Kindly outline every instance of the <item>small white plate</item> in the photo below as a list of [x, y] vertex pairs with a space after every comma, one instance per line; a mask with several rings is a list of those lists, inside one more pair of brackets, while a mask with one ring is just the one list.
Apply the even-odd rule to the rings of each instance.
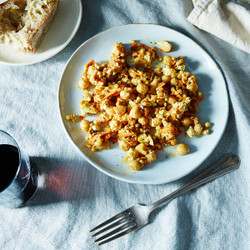
[[[59, 107], [63, 125], [72, 142], [80, 151], [88, 162], [101, 171], [117, 179], [128, 182], [144, 184], [161, 184], [173, 181], [186, 175], [199, 166], [213, 151], [220, 140], [225, 129], [227, 122], [229, 110], [228, 97], [226, 85], [222, 72], [208, 53], [192, 40], [184, 35], [174, 30], [162, 26], [151, 24], [131, 24], [112, 28], [95, 36], [88, 40], [79, 47], [69, 60], [62, 75], [59, 90]], [[202, 137], [189, 139], [182, 135], [178, 138], [178, 142], [184, 142], [189, 146], [190, 150], [189, 154], [182, 156], [178, 156], [175, 152], [175, 147], [167, 149], [158, 153], [158, 159], [154, 162], [136, 172], [128, 170], [126, 166], [122, 161], [125, 154], [116, 144], [112, 149], [93, 153], [89, 149], [85, 147], [84, 134], [79, 128], [79, 124], [75, 124], [66, 120], [65, 117], [71, 114], [80, 114], [80, 104], [82, 97], [82, 92], [76, 86], [83, 73], [83, 68], [86, 63], [93, 59], [97, 62], [108, 61], [109, 59], [112, 46], [115, 42], [121, 42], [128, 46], [130, 40], [134, 40], [145, 43], [150, 46], [155, 42], [162, 40], [166, 40], [172, 42], [174, 46], [174, 52], [171, 53], [172, 56], [183, 56], [186, 60], [186, 70], [194, 74], [198, 77], [198, 82], [199, 88], [204, 95], [204, 99], [199, 105], [199, 111], [198, 116], [202, 124], [209, 120], [212, 124], [212, 133]]]
[[0, 44], [0, 63], [1, 63], [13, 66], [28, 65], [37, 63], [48, 59], [52, 57], [58, 53], [66, 47], [75, 35], [80, 25], [82, 17], [82, 4], [81, 0], [60, 0], [59, 3], [58, 8], [53, 21], [48, 31], [45, 35], [40, 47], [35, 54], [29, 53], [17, 52], [12, 46]]

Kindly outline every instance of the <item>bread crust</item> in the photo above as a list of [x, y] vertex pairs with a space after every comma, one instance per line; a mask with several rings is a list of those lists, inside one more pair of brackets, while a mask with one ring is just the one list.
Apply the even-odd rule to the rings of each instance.
[[7, 0], [7, 1], [0, 4], [0, 12], [1, 14], [1, 10], [4, 8], [6, 8], [4, 7], [12, 3], [17, 3], [18, 2], [23, 3], [27, 1], [21, 0], [15, 0], [17, 1], [13, 0]]
[[[20, 50], [26, 52], [30, 52], [35, 53], [39, 47], [42, 41], [44, 36], [51, 24], [55, 15], [59, 2], [59, 0], [53, 0], [50, 4], [48, 9], [46, 9], [46, 13], [41, 14], [42, 18], [35, 23], [35, 28], [32, 24], [32, 30], [26, 27], [27, 19], [28, 14], [29, 10], [32, 10], [28, 3], [32, 3], [31, 0], [9, 0], [0, 4], [0, 42], [7, 43], [5, 42], [12, 43]], [[11, 29], [4, 34], [6, 28], [4, 23], [1, 23], [1, 18], [5, 11], [12, 8], [18, 10], [18, 15], [22, 15], [19, 19], [15, 16], [16, 17], [9, 15], [7, 22], [11, 22]], [[22, 18], [25, 20], [24, 23], [20, 23]], [[44, 2], [41, 0], [41, 5]]]
[[27, 42], [30, 50], [34, 53], [35, 53], [38, 48], [39, 47], [44, 36], [51, 24], [53, 20], [54, 16], [56, 12], [59, 1], [57, 0], [55, 0], [53, 4], [50, 8], [47, 15], [43, 18], [42, 19], [36, 28], [29, 36], [27, 39]]

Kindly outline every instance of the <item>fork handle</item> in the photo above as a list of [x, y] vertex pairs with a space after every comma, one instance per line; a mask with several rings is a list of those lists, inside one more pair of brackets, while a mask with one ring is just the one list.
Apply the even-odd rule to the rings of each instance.
[[233, 171], [239, 168], [240, 162], [240, 160], [238, 156], [230, 154], [227, 154], [222, 158], [200, 174], [186, 184], [170, 194], [156, 202], [148, 206], [150, 207], [152, 211], [162, 205], [180, 196], [191, 190], [200, 186], [221, 176]]

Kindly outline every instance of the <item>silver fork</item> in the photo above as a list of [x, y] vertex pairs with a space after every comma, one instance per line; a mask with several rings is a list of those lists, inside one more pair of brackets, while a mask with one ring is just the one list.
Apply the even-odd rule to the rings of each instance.
[[149, 214], [154, 210], [160, 206], [174, 199], [195, 188], [219, 177], [223, 175], [233, 171], [239, 168], [240, 162], [239, 158], [236, 156], [231, 154], [227, 154], [222, 158], [200, 174], [190, 181], [175, 191], [163, 198], [149, 205], [144, 205], [138, 204], [118, 214], [90, 230], [90, 234], [98, 229], [101, 229], [92, 235], [93, 238], [100, 234], [107, 233], [94, 241], [99, 243], [97, 245], [101, 245], [116, 239], [122, 236], [139, 229], [144, 226], [148, 224]]

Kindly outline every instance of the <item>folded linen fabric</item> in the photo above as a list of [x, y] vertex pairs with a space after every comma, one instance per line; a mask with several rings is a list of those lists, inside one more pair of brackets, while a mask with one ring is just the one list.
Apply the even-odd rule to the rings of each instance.
[[227, 42], [246, 52], [250, 53], [250, 0], [194, 0], [193, 1], [194, 8], [188, 17], [187, 20], [199, 28], [214, 35]]

